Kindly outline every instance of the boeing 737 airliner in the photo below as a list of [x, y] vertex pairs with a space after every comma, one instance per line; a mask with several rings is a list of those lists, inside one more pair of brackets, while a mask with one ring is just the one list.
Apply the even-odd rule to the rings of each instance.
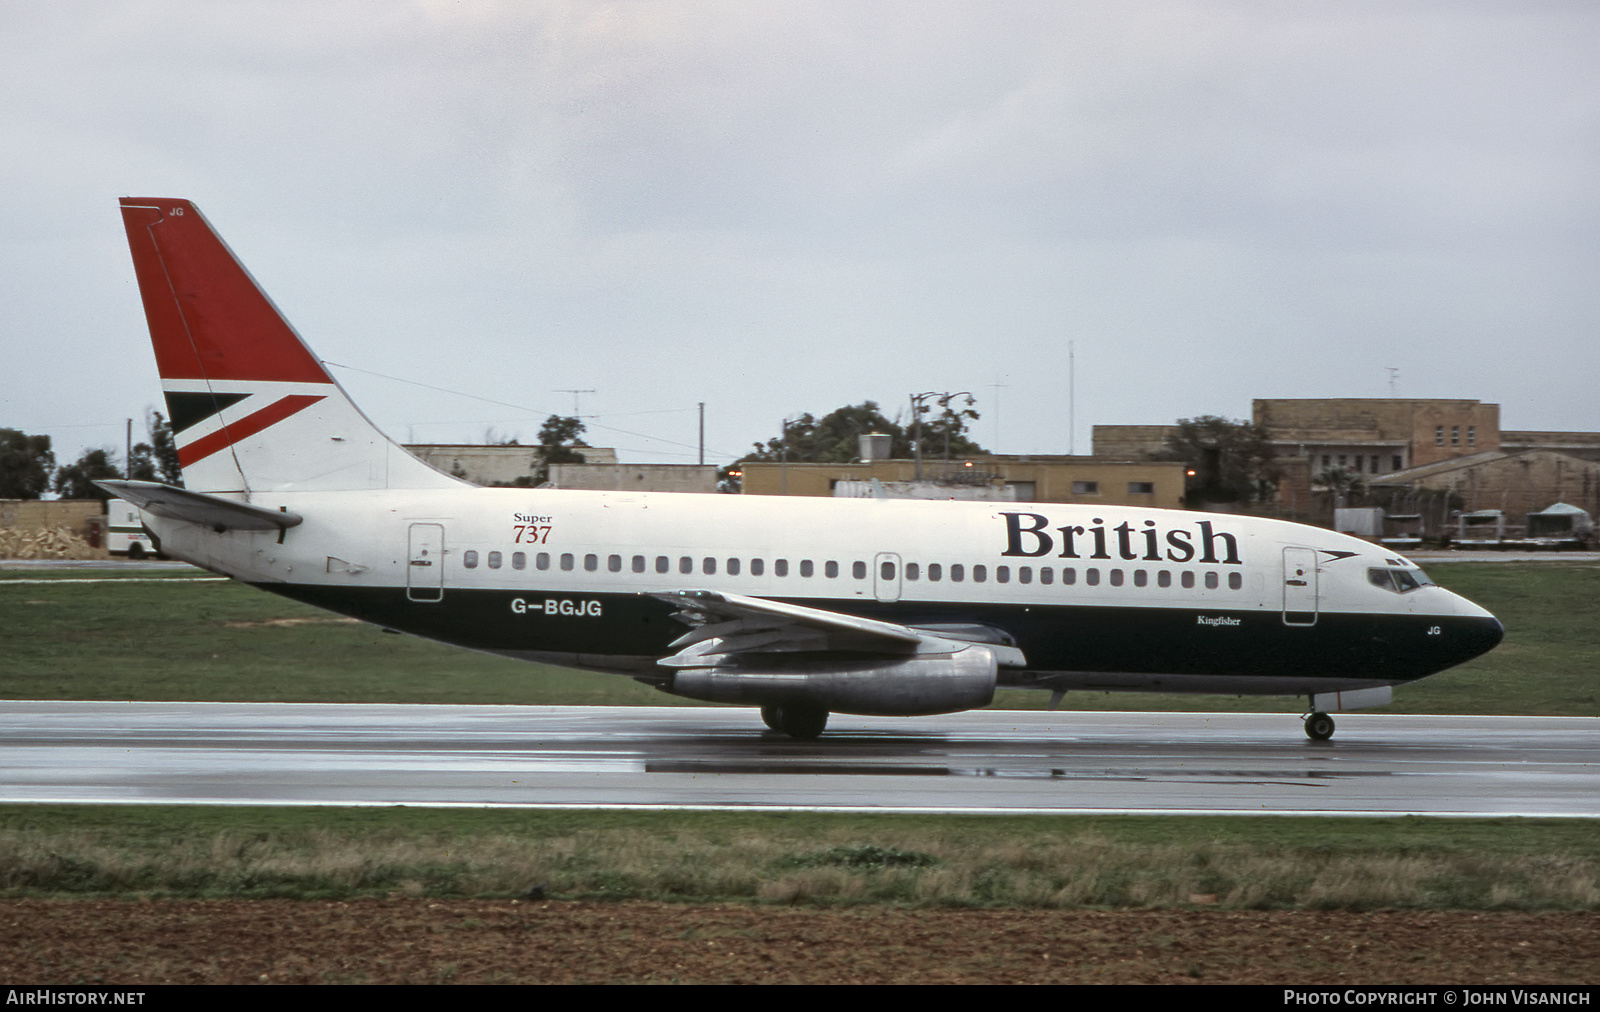
[[507, 656], [629, 676], [681, 697], [759, 706], [767, 726], [801, 739], [821, 734], [829, 714], [928, 715], [987, 705], [998, 687], [1297, 695], [1309, 700], [1306, 734], [1322, 740], [1334, 733], [1328, 712], [1389, 702], [1391, 686], [1433, 674], [1493, 648], [1503, 631], [1489, 612], [1434, 584], [1412, 563], [1376, 545], [1313, 527], [1250, 517], [1112, 506], [649, 494], [474, 487], [421, 463], [387, 438], [359, 411], [194, 207], [185, 199], [123, 198], [121, 209], [187, 487], [127, 480], [100, 484], [139, 506], [162, 551], [222, 575], [394, 630]]

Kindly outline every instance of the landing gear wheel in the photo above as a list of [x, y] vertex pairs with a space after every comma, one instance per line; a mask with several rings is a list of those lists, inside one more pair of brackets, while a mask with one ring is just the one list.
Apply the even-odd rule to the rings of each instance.
[[1306, 735], [1314, 741], [1324, 741], [1331, 738], [1335, 730], [1335, 722], [1327, 713], [1314, 712], [1305, 719], [1304, 727]]
[[769, 728], [787, 734], [794, 739], [808, 741], [817, 739], [825, 728], [829, 714], [827, 710], [806, 705], [768, 705], [761, 708], [762, 718]]

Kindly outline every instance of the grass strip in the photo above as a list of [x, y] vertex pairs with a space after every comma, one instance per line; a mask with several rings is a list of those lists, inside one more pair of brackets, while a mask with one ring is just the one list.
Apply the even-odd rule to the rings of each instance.
[[[69, 699], [465, 703], [544, 705], [703, 705], [653, 690], [630, 679], [518, 662], [397, 635], [233, 583], [67, 582], [84, 574], [63, 570], [61, 583], [40, 582], [40, 572], [0, 570], [0, 659], [0, 697], [19, 699]], [[1388, 712], [1592, 716], [1600, 713], [1600, 565], [1561, 562], [1483, 564], [1467, 562], [1430, 565], [1434, 578], [1492, 610], [1507, 627], [1506, 641], [1494, 651], [1465, 665], [1400, 688]], [[1298, 709], [1299, 701], [1288, 698], [1075, 692], [1065, 697], [1064, 708], [1278, 712]], [[1049, 705], [1047, 693], [1003, 689], [995, 707], [1032, 710]], [[127, 575], [146, 578], [165, 571], [140, 570]]]
[[828, 905], [881, 904], [970, 907], [1095, 908], [1590, 910], [1600, 908], [1600, 836], [1589, 821], [1089, 816], [944, 816], [801, 813], [708, 813], [145, 806], [18, 806], [0, 806], [0, 897], [348, 898], [362, 896], [511, 897]]

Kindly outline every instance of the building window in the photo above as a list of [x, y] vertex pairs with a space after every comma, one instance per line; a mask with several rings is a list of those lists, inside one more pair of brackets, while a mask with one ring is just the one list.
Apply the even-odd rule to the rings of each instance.
[[1444, 427], [1441, 425], [1436, 427], [1436, 445], [1440, 446], [1444, 446]]
[[1393, 455], [1391, 459], [1391, 471], [1399, 471], [1403, 469], [1403, 460], [1401, 455]]
[[1460, 426], [1451, 426], [1451, 445], [1456, 446], [1460, 445]]
[[1476, 441], [1475, 426], [1469, 426], [1467, 432], [1468, 446], [1476, 446]]
[[1095, 495], [1099, 494], [1099, 489], [1098, 482], [1094, 481], [1073, 481], [1071, 486], [1073, 495]]
[[1127, 488], [1128, 494], [1153, 494], [1155, 490], [1153, 482], [1129, 482]]

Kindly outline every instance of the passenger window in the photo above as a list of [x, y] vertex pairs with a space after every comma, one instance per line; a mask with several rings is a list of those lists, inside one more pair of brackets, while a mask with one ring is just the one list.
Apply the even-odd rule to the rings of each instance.
[[1141, 569], [1134, 571], [1134, 585], [1137, 587], [1145, 587], [1148, 583], [1148, 573]]
[[905, 567], [905, 579], [915, 581], [920, 578], [920, 565], [916, 563], [907, 563]]
[[1039, 582], [1044, 585], [1049, 585], [1053, 583], [1054, 575], [1054, 570], [1048, 567], [1042, 567], [1039, 572]]
[[655, 562], [655, 571], [659, 574], [666, 574], [670, 572], [670, 558], [663, 556], [657, 556]]
[[750, 575], [757, 577], [763, 576], [764, 571], [764, 560], [757, 558], [750, 560]]
[[594, 572], [598, 571], [599, 565], [598, 555], [594, 554], [586, 554], [584, 560], [584, 569], [588, 572]]
[[1033, 572], [1031, 567], [1019, 567], [1018, 574], [1018, 579], [1021, 584], [1030, 584], [1032, 581]]
[[488, 568], [494, 569], [498, 569], [502, 567], [502, 553], [498, 551], [492, 551], [488, 553], [487, 560]]
[[477, 550], [467, 550], [463, 556], [463, 563], [466, 569], [476, 568], [479, 560]]
[[572, 571], [575, 567], [575, 558], [573, 554], [569, 553], [563, 553], [560, 558], [560, 569], [563, 571]]
[[641, 555], [635, 555], [632, 559], [632, 571], [635, 573], [644, 573], [647, 569], [647, 561], [645, 557]]
[[1063, 567], [1062, 572], [1062, 585], [1073, 585], [1076, 581], [1076, 572], [1074, 567]]
[[895, 578], [895, 563], [886, 561], [880, 565], [880, 576], [883, 581], [893, 581]]
[[1167, 588], [1171, 586], [1171, 572], [1164, 570], [1158, 572], [1157, 579], [1158, 586], [1162, 588]]
[[549, 569], [550, 563], [550, 554], [542, 552], [536, 554], [535, 559], [536, 570], [545, 571]]
[[1111, 586], [1122, 586], [1124, 581], [1123, 571], [1119, 569], [1113, 569], [1109, 571], [1110, 582]]
[[[867, 564], [863, 561], [856, 561], [852, 563], [852, 577], [859, 580], [867, 578]], [[893, 577], [884, 577], [887, 579]]]
[[986, 581], [987, 577], [987, 567], [980, 565], [975, 565], [973, 568], [973, 578], [974, 582], [981, 583]]
[[1181, 575], [1181, 586], [1186, 589], [1192, 589], [1196, 585], [1193, 571], [1184, 571]]
[[787, 577], [789, 566], [787, 559], [777, 559], [774, 563], [774, 575], [777, 577]]
[[962, 582], [964, 579], [964, 568], [962, 564], [952, 564], [950, 567], [950, 579], [954, 582]]
[[1238, 590], [1242, 589], [1243, 580], [1242, 579], [1242, 574], [1235, 572], [1230, 572], [1228, 576], [1228, 585], [1230, 590]]
[[1218, 589], [1218, 575], [1213, 571], [1208, 571], [1205, 575], [1205, 585], [1207, 589]]
[[1099, 579], [1100, 575], [1097, 568], [1088, 568], [1085, 575], [1087, 585], [1094, 586], [1099, 584]]
[[526, 566], [526, 554], [520, 551], [512, 553], [512, 568], [515, 570], [524, 570]]
[[928, 579], [933, 582], [939, 582], [942, 578], [942, 565], [936, 564], [928, 564]]
[[736, 576], [740, 574], [741, 568], [741, 561], [737, 558], [730, 558], [726, 560], [726, 573], [731, 576]]
[[679, 564], [679, 570], [680, 574], [687, 575], [692, 574], [694, 570], [692, 557], [680, 557]]
[[1008, 566], [996, 566], [996, 582], [1004, 584], [1009, 582], [1010, 578], [1010, 570]]
[[714, 557], [705, 557], [702, 561], [702, 572], [706, 575], [714, 575], [717, 571], [717, 563]]
[[613, 573], [621, 572], [622, 568], [622, 559], [620, 555], [614, 554], [608, 555], [608, 570]]
[[799, 567], [799, 575], [804, 578], [809, 578], [813, 575], [814, 569], [812, 560], [801, 560]]
[[840, 571], [837, 561], [829, 560], [824, 564], [824, 573], [827, 578], [833, 579], [838, 577]]

